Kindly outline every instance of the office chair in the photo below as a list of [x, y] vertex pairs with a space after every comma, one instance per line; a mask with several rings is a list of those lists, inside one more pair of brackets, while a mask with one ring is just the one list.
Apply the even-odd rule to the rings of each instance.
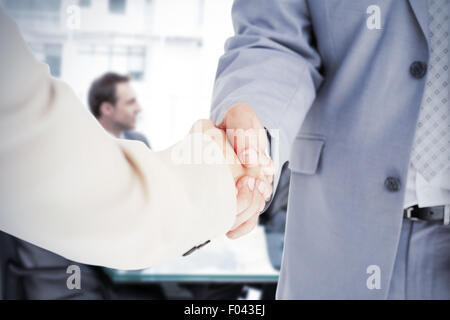
[[21, 279], [10, 272], [11, 266], [17, 264], [18, 258], [16, 247], [16, 238], [10, 235], [0, 231], [0, 300], [15, 300], [24, 298], [24, 291]]
[[[0, 231], [0, 299], [16, 300], [21, 299], [45, 300], [54, 299], [63, 300], [72, 299], [93, 300], [128, 299], [166, 299], [160, 287], [147, 285], [115, 285], [100, 267], [91, 266], [75, 263], [32, 244], [4, 233]], [[82, 278], [81, 283], [81, 290], [68, 290], [66, 283], [68, 275], [67, 266], [71, 264], [77, 264], [81, 269]]]

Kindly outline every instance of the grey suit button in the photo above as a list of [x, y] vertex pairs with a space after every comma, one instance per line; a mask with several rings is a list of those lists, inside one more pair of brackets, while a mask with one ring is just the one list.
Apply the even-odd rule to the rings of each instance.
[[410, 71], [411, 75], [415, 78], [420, 79], [424, 77], [427, 71], [427, 65], [425, 62], [419, 61], [415, 61], [411, 64], [410, 69]]
[[396, 177], [387, 177], [385, 181], [385, 185], [386, 189], [392, 192], [395, 192], [400, 190], [401, 184], [400, 179]]

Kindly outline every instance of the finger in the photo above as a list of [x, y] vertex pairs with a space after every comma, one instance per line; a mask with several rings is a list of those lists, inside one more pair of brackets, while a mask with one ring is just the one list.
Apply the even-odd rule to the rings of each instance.
[[238, 228], [234, 230], [227, 232], [226, 236], [231, 239], [236, 239], [248, 233], [253, 230], [256, 226], [258, 221], [259, 215], [260, 214], [256, 213], [253, 216]]
[[238, 157], [245, 149], [255, 149], [253, 150], [264, 152], [267, 144], [267, 133], [256, 113], [248, 104], [239, 103], [230, 107], [226, 112], [222, 120], [218, 125], [219, 128], [226, 129], [227, 138], [233, 147]]
[[238, 158], [242, 165], [242, 166], [250, 168], [253, 167], [257, 166], [259, 162], [259, 154], [256, 148], [250, 147], [251, 148], [241, 149], [238, 148], [237, 153]]
[[250, 207], [252, 200], [253, 196], [253, 192], [256, 181], [253, 177], [245, 176], [241, 178], [237, 181], [236, 187], [238, 192], [237, 197], [237, 213], [239, 214], [243, 212], [245, 210]]
[[258, 160], [259, 160], [258, 164], [261, 166], [266, 174], [274, 174], [275, 168], [275, 166], [273, 160], [268, 156], [264, 153], [260, 153], [259, 156]]
[[275, 166], [273, 160], [268, 157], [268, 160], [265, 160], [262, 162], [267, 161], [266, 165], [265, 166], [261, 168], [261, 173], [262, 175], [269, 184], [272, 184], [273, 182], [275, 171]]
[[198, 132], [205, 133], [208, 129], [215, 128], [215, 125], [213, 121], [206, 119], [200, 119], [196, 121], [195, 121], [191, 128], [190, 133], [194, 133]]
[[241, 225], [251, 218], [255, 213], [258, 214], [261, 212], [264, 207], [265, 203], [265, 201], [263, 197], [260, 193], [255, 190], [252, 194], [252, 198], [250, 206], [246, 209], [237, 215], [234, 223], [230, 230], [233, 230], [240, 227], [240, 225]]
[[268, 183], [272, 185], [273, 184], [274, 176], [272, 175], [266, 175], [264, 176]]
[[226, 118], [224, 118], [217, 126], [217, 128], [224, 130], [226, 129]]
[[244, 166], [248, 167], [257, 165], [259, 160], [259, 153], [265, 150], [266, 142], [259, 138], [259, 129], [231, 129], [227, 128], [226, 133], [227, 137], [234, 149], [239, 159]]
[[272, 193], [273, 192], [272, 185], [267, 182], [263, 180], [259, 180], [258, 178], [257, 183], [257, 189], [258, 191], [265, 201], [269, 200]]
[[251, 147], [250, 148], [241, 150], [240, 151], [238, 147], [237, 156], [243, 166], [250, 167], [259, 166], [264, 169], [266, 174], [274, 174], [275, 168], [273, 160], [267, 155], [263, 152]]

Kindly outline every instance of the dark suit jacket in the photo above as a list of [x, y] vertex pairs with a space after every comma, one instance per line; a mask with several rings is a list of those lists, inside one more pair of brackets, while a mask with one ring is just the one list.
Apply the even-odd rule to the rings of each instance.
[[124, 131], [123, 134], [125, 139], [130, 140], [135, 140], [142, 141], [150, 150], [151, 148], [151, 147], [146, 137], [142, 134], [138, 132], [129, 130], [131, 131]]

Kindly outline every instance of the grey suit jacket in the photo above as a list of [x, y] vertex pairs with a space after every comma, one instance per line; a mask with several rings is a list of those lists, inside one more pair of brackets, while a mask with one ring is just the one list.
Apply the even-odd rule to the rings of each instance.
[[[236, 35], [226, 42], [226, 51], [219, 61], [213, 100], [212, 117], [219, 122], [227, 108], [238, 102], [247, 103], [254, 108], [266, 127], [279, 129], [276, 158], [280, 167], [287, 159], [292, 173], [286, 231], [285, 249], [277, 294], [278, 299], [348, 299], [381, 299], [386, 297], [395, 259], [401, 227], [407, 169], [426, 78], [425, 73], [429, 55], [426, 0], [235, 0], [232, 14]], [[368, 269], [372, 265], [379, 266], [381, 273], [381, 289], [371, 289], [367, 287]], [[381, 29], [368, 28], [374, 17], [372, 4], [380, 9]]]

